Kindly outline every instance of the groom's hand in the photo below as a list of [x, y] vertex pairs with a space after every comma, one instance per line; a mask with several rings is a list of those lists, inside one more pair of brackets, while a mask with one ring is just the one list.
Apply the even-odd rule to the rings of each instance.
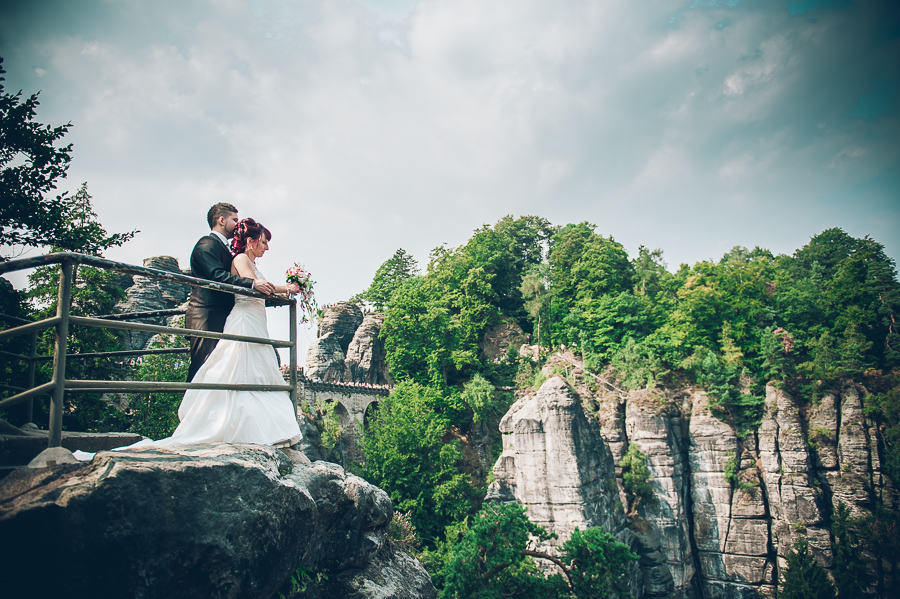
[[274, 292], [274, 285], [269, 282], [265, 280], [259, 279], [255, 279], [253, 283], [253, 289], [268, 295]]

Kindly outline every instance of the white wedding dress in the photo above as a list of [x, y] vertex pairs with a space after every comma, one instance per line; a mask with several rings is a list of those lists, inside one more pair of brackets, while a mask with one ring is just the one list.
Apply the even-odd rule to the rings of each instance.
[[[300, 442], [301, 434], [291, 399], [285, 391], [239, 391], [191, 389], [186, 391], [178, 412], [180, 423], [171, 437], [154, 441], [146, 439], [132, 445], [114, 449], [118, 450], [218, 442], [263, 444], [284, 447]], [[277, 364], [273, 348], [269, 345], [225, 340], [220, 340], [205, 362], [197, 372], [192, 382], [276, 385], [284, 385], [284, 380]], [[230, 334], [268, 338], [265, 308], [265, 300], [235, 295], [235, 304], [225, 323], [224, 332]], [[91, 460], [94, 454], [80, 451], [74, 454], [79, 460]], [[256, 277], [263, 278], [257, 269]]]

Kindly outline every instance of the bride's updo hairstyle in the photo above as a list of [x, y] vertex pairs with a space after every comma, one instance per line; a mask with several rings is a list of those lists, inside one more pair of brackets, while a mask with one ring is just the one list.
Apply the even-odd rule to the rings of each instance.
[[259, 240], [263, 234], [267, 240], [271, 240], [271, 232], [264, 226], [251, 218], [245, 218], [238, 222], [234, 230], [232, 245], [232, 252], [235, 256], [242, 253], [246, 250], [248, 240]]

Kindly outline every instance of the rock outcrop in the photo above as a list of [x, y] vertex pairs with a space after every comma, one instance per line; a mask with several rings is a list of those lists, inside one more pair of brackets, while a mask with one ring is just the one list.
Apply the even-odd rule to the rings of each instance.
[[[804, 536], [823, 567], [832, 566], [829, 524], [838, 501], [847, 504], [855, 516], [870, 516], [877, 505], [892, 506], [897, 499], [893, 483], [882, 473], [876, 429], [862, 411], [862, 388], [851, 384], [810, 406], [802, 406], [787, 391], [768, 386], [762, 423], [757, 431], [741, 435], [714, 413], [708, 395], [695, 388], [624, 392], [600, 376], [587, 375], [574, 356], [560, 354], [548, 360], [550, 377], [537, 392], [526, 392], [508, 411], [501, 424], [504, 451], [493, 468], [495, 481], [488, 490], [488, 499], [522, 502], [532, 520], [560, 534], [557, 543], [565, 542], [574, 527], [602, 524], [641, 556], [632, 583], [638, 597], [657, 597], [723, 599], [774, 596], [780, 569], [785, 568], [785, 557], [799, 535]], [[619, 471], [613, 469], [631, 443], [646, 454], [655, 500], [641, 502], [635, 513], [626, 516], [620, 506], [627, 504]], [[878, 566], [870, 553], [865, 556], [874, 572]], [[884, 572], [884, 589], [895, 583]]]
[[317, 339], [309, 348], [306, 360], [305, 376], [316, 381], [379, 384], [393, 384], [387, 367], [384, 342], [378, 337], [385, 317], [377, 312], [364, 314], [357, 304], [346, 302], [339, 302], [326, 308], [318, 326]]
[[[553, 377], [544, 383], [536, 394], [529, 395], [516, 401], [501, 421], [500, 430], [503, 436], [503, 451], [493, 470], [495, 479], [488, 491], [487, 500], [518, 501], [527, 507], [529, 520], [557, 532], [563, 542], [570, 536], [575, 527], [603, 526], [611, 533], [619, 532], [624, 523], [624, 516], [614, 482], [615, 468], [612, 455], [602, 437], [597, 423], [587, 417], [577, 396], [561, 377]], [[551, 541], [551, 547], [559, 543]]]
[[363, 314], [358, 305], [348, 302], [339, 302], [326, 308], [318, 324], [317, 339], [309, 348], [307, 353], [305, 373], [308, 378], [328, 382], [338, 382], [343, 381], [346, 353], [357, 329], [363, 321]]
[[492, 361], [501, 360], [505, 358], [511, 346], [517, 351], [527, 340], [527, 336], [515, 320], [508, 320], [499, 323], [487, 330], [484, 334], [479, 345], [480, 350], [486, 359]]
[[[375, 598], [432, 598], [436, 594], [428, 576], [416, 560], [392, 546], [386, 532], [393, 510], [385, 492], [329, 463], [293, 464], [282, 452], [266, 446], [217, 444], [121, 452], [99, 452], [92, 462], [16, 470], [0, 483], [0, 571], [7, 596], [128, 597], [200, 597], [271, 598], [292, 575], [305, 574], [310, 583], [302, 594], [287, 594], [292, 597]], [[51, 565], [39, 556], [53, 555]]]
[[[126, 289], [127, 298], [116, 306], [117, 312], [124, 313], [155, 311], [175, 308], [187, 301], [190, 291], [190, 286], [136, 275], [133, 278], [133, 284]], [[182, 274], [176, 259], [169, 256], [148, 257], [142, 262], [145, 267]], [[143, 349], [154, 333], [138, 331], [123, 331], [125, 349]], [[167, 325], [167, 318], [163, 316], [135, 320], [138, 322], [159, 325]]]
[[379, 313], [370, 313], [364, 315], [362, 322], [356, 330], [346, 352], [345, 362], [345, 371], [342, 380], [346, 382], [364, 383], [381, 385], [393, 383], [388, 371], [383, 340], [378, 337], [384, 320], [384, 315]]

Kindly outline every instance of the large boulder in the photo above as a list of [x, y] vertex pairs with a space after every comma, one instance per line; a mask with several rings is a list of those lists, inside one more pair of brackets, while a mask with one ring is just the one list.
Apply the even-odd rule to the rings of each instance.
[[302, 597], [435, 597], [434, 587], [417, 561], [392, 547], [386, 532], [393, 510], [386, 493], [334, 465], [319, 461], [307, 466], [292, 463], [282, 452], [268, 446], [217, 444], [98, 453], [92, 462], [15, 471], [0, 483], [0, 571], [6, 596], [126, 597], [161, 598], [189, 597], [270, 598], [296, 572], [327, 574], [320, 586], [308, 589]]

